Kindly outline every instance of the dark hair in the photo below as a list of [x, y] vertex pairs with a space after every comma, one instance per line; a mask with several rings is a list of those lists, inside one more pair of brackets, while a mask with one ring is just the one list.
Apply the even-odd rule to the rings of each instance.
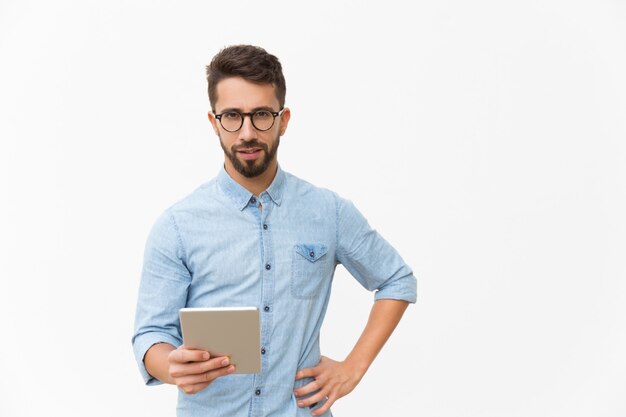
[[215, 110], [214, 106], [217, 100], [217, 85], [222, 79], [233, 77], [241, 77], [250, 82], [264, 84], [262, 83], [272, 84], [275, 88], [275, 92], [281, 109], [284, 107], [286, 88], [285, 80], [282, 71], [282, 67], [277, 57], [267, 52], [262, 48], [250, 45], [234, 45], [222, 49], [218, 54], [214, 56], [210, 64], [206, 66], [206, 70], [208, 85], [208, 92], [211, 108]]

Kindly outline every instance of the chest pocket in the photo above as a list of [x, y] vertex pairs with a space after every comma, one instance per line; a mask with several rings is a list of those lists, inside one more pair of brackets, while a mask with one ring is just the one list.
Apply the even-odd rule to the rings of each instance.
[[292, 255], [292, 267], [291, 288], [292, 294], [295, 298], [304, 299], [314, 298], [318, 295], [324, 283], [327, 278], [329, 261], [328, 250], [327, 245], [315, 244], [299, 244], [294, 246], [294, 252]]

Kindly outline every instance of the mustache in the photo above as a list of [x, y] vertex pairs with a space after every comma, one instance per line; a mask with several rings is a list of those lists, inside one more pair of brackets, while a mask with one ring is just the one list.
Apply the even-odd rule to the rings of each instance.
[[261, 148], [267, 152], [268, 148], [267, 144], [262, 143], [257, 141], [258, 140], [253, 140], [244, 143], [240, 145], [233, 145], [231, 149], [236, 152], [236, 151], [250, 149], [257, 148]]

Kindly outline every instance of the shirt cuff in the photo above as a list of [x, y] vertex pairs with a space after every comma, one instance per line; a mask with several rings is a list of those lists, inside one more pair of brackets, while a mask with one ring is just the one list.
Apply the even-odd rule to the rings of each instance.
[[138, 367], [146, 385], [160, 385], [163, 383], [149, 374], [145, 366], [144, 359], [146, 352], [154, 345], [158, 343], [167, 343], [177, 347], [183, 343], [173, 336], [166, 333], [148, 332], [150, 333], [145, 333], [134, 338], [133, 343], [133, 348]]
[[391, 283], [378, 290], [375, 294], [375, 300], [386, 299], [404, 300], [410, 303], [415, 303], [417, 298], [417, 282], [415, 277], [411, 274], [396, 282]]

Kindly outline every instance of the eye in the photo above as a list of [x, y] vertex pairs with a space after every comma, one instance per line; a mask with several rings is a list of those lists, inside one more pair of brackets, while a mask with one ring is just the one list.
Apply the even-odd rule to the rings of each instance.
[[237, 119], [240, 117], [239, 113], [235, 112], [227, 112], [222, 114], [222, 118], [229, 119]]
[[264, 110], [260, 110], [260, 111], [255, 112], [255, 117], [259, 119], [265, 119], [270, 118], [272, 117], [272, 113], [268, 111]]

